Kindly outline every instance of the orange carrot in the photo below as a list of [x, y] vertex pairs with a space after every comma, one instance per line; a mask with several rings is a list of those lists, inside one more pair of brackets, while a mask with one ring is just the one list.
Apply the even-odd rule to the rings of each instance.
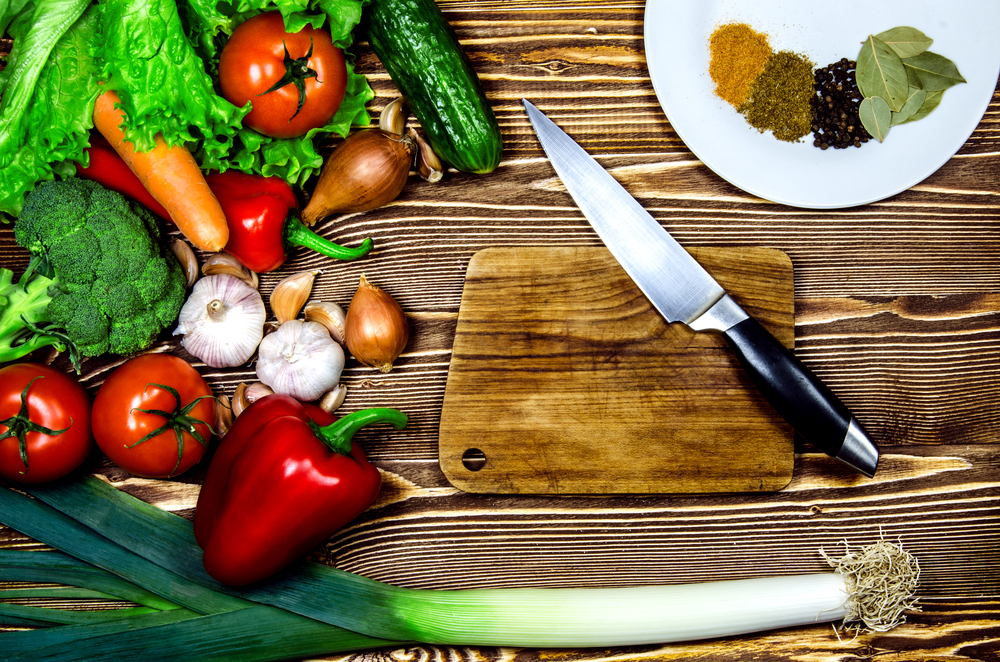
[[138, 152], [121, 128], [125, 113], [115, 105], [121, 101], [116, 93], [110, 90], [98, 95], [94, 109], [94, 122], [97, 129], [110, 143], [155, 199], [166, 208], [180, 232], [197, 248], [212, 252], [221, 251], [228, 242], [229, 231], [225, 215], [193, 156], [183, 145], [167, 146], [161, 135], [157, 134], [155, 147], [150, 152]]

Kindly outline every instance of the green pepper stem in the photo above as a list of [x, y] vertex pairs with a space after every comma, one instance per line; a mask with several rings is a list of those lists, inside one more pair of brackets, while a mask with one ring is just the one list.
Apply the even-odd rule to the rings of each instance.
[[341, 418], [328, 426], [321, 426], [312, 421], [308, 422], [316, 435], [331, 451], [346, 454], [350, 453], [353, 436], [363, 427], [378, 423], [389, 423], [397, 430], [405, 428], [408, 418], [399, 410], [387, 408], [370, 408], [354, 412]]
[[348, 261], [362, 257], [372, 249], [373, 243], [372, 238], [366, 238], [357, 248], [349, 248], [333, 243], [310, 230], [300, 221], [291, 215], [285, 225], [284, 237], [286, 242], [293, 245], [305, 247], [332, 258]]

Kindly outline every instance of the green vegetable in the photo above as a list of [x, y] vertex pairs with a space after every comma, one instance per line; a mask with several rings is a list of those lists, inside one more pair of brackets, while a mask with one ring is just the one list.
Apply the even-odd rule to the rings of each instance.
[[434, 0], [372, 0], [365, 8], [362, 26], [371, 47], [386, 69], [418, 120], [435, 152], [442, 160], [461, 171], [476, 173], [489, 173], [499, 165], [502, 149], [502, 140], [497, 120], [472, 65]]
[[[308, 640], [281, 641], [284, 629], [266, 630], [269, 625], [306, 628], [329, 653], [364, 647], [383, 647], [413, 640], [433, 644], [568, 647], [633, 645], [703, 638], [847, 618], [870, 630], [884, 631], [905, 620], [902, 611], [913, 606], [919, 570], [915, 559], [900, 547], [883, 541], [837, 560], [826, 557], [834, 572], [696, 584], [600, 589], [478, 589], [447, 591], [399, 588], [321, 565], [302, 562], [276, 579], [245, 589], [225, 588], [206, 575], [189, 521], [140, 501], [95, 478], [86, 479], [29, 490], [37, 501], [12, 490], [0, 489], [0, 522], [27, 535], [111, 571], [187, 608], [209, 615], [154, 629], [141, 626], [89, 641], [124, 658], [148, 649], [155, 656], [158, 646], [147, 648], [158, 632], [171, 654], [188, 659], [235, 657], [242, 659], [284, 659], [301, 655], [301, 648], [284, 648]], [[80, 659], [78, 646], [57, 647], [60, 627], [19, 639], [16, 660]], [[244, 640], [233, 636], [235, 624], [225, 616], [233, 610], [242, 616]], [[196, 623], [211, 618], [216, 637], [192, 631]], [[85, 640], [87, 630], [80, 627], [77, 641]], [[247, 606], [253, 603], [271, 604], [271, 608]], [[216, 606], [207, 610], [205, 600]]]
[[0, 269], [0, 363], [15, 360], [38, 348], [51, 345], [70, 350], [73, 356], [94, 356], [109, 352], [126, 355], [148, 347], [163, 328], [175, 321], [185, 296], [186, 277], [176, 257], [159, 242], [160, 233], [155, 219], [145, 208], [90, 180], [74, 179], [40, 183], [27, 197], [22, 212], [15, 225], [15, 240], [33, 254], [27, 270], [15, 286], [10, 270]]
[[75, 173], [74, 161], [81, 160], [88, 143], [88, 130], [92, 125], [93, 102], [97, 94], [97, 79], [91, 63], [97, 47], [98, 8], [83, 0], [39, 0], [14, 13], [1, 16], [10, 22], [8, 32], [14, 37], [12, 48], [0, 77], [0, 213], [16, 216], [21, 209], [25, 195], [39, 181], [70, 176]]

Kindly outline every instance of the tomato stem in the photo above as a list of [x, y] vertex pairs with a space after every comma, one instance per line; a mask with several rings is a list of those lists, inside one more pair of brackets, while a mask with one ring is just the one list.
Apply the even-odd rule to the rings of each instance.
[[176, 471], [182, 460], [184, 449], [183, 433], [187, 432], [202, 445], [207, 447], [207, 442], [197, 429], [197, 425], [209, 425], [204, 421], [193, 417], [189, 414], [201, 400], [215, 397], [211, 395], [203, 396], [196, 398], [186, 405], [182, 406], [182, 400], [178, 391], [171, 386], [153, 383], [148, 383], [146, 387], [155, 386], [164, 390], [171, 394], [176, 402], [176, 408], [169, 412], [162, 410], [136, 408], [132, 410], [160, 416], [165, 419], [164, 424], [134, 443], [125, 447], [130, 449], [172, 429], [176, 436], [178, 447], [178, 453], [177, 462], [170, 475]]
[[30, 420], [27, 405], [27, 393], [37, 379], [42, 379], [42, 376], [36, 376], [26, 385], [21, 394], [21, 407], [17, 415], [0, 422], [0, 424], [7, 427], [6, 432], [0, 434], [0, 440], [15, 436], [19, 441], [20, 458], [25, 468], [22, 474], [26, 473], [28, 469], [27, 445], [26, 434], [30, 432], [36, 432], [50, 436], [55, 436], [67, 432], [72, 426], [72, 418], [70, 418], [70, 426], [62, 430], [56, 431], [37, 424]]
[[308, 62], [313, 53], [313, 40], [310, 36], [310, 47], [307, 53], [303, 57], [295, 59], [290, 56], [286, 44], [283, 40], [285, 73], [272, 87], [256, 96], [261, 96], [275, 91], [289, 84], [294, 84], [299, 92], [299, 97], [296, 111], [288, 121], [290, 122], [296, 117], [303, 107], [306, 98], [305, 83], [305, 78], [318, 78], [317, 72], [308, 66]]

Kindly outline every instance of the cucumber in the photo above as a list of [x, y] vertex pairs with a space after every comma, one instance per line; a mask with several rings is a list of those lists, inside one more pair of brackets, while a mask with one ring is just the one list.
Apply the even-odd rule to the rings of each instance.
[[482, 89], [479, 79], [453, 30], [433, 0], [373, 0], [364, 8], [361, 30], [419, 122], [429, 142], [441, 160], [462, 172], [489, 173], [499, 165], [502, 149], [502, 138], [494, 112]]

